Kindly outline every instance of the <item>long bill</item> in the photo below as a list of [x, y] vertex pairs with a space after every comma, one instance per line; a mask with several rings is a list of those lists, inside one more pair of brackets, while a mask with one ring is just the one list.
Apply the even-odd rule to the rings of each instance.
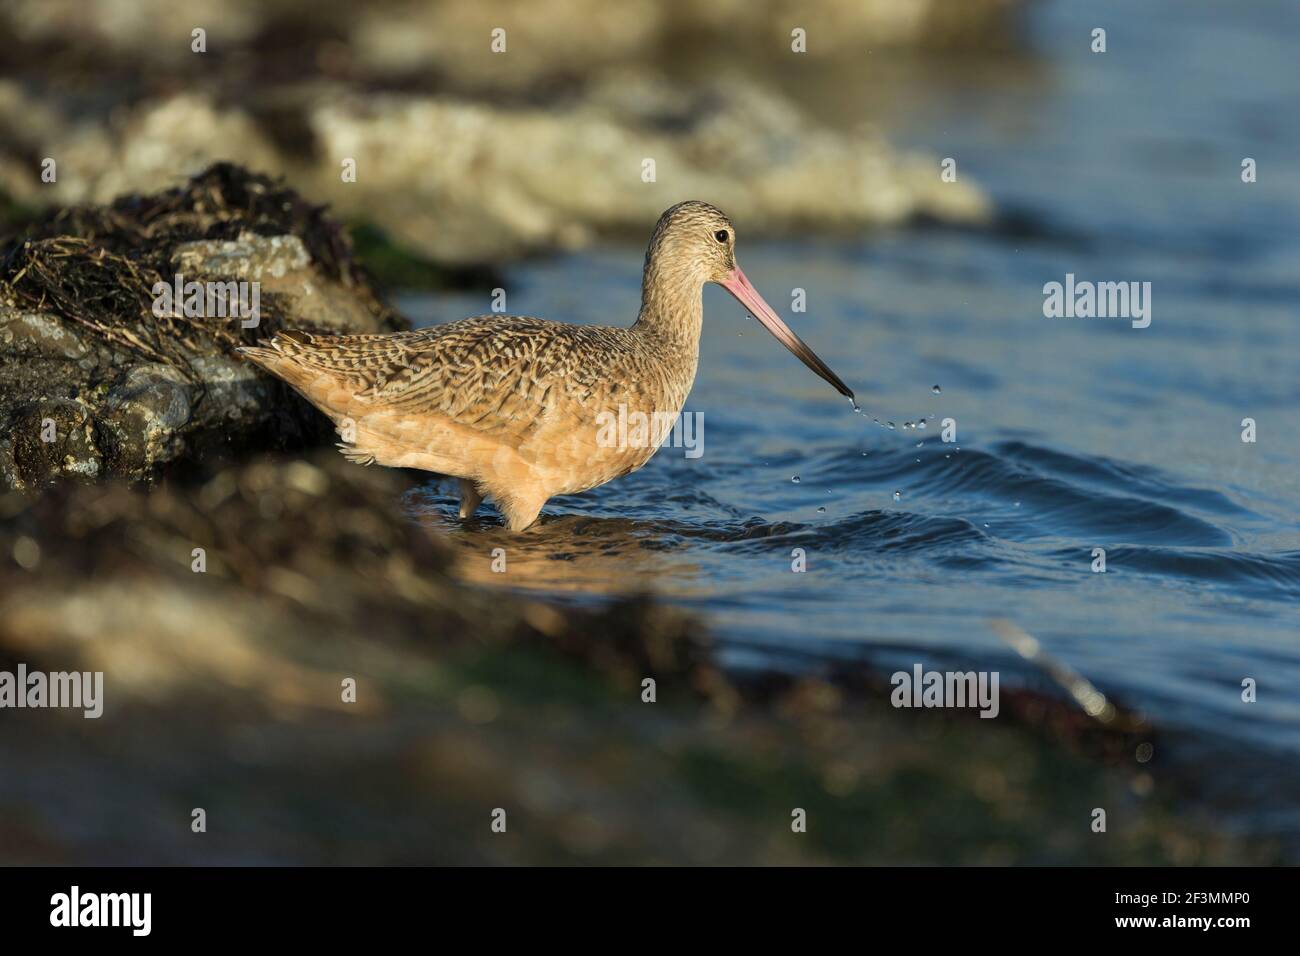
[[736, 266], [720, 284], [754, 315], [763, 326], [809, 368], [834, 387], [843, 395], [853, 400], [855, 395], [842, 381], [778, 316], [756, 290], [740, 268]]

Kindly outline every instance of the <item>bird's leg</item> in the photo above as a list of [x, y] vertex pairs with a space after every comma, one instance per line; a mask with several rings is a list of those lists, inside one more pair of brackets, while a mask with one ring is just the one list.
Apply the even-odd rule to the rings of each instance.
[[473, 481], [459, 478], [460, 497], [459, 518], [464, 519], [471, 518], [484, 498]]
[[528, 494], [516, 492], [493, 496], [498, 507], [504, 515], [508, 529], [514, 532], [525, 530], [535, 522], [541, 509], [548, 499], [548, 495], [537, 493]]

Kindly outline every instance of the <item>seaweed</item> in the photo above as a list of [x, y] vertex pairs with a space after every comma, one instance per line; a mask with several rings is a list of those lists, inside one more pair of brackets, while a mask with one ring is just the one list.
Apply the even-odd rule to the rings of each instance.
[[351, 243], [341, 226], [326, 215], [327, 206], [310, 203], [280, 181], [224, 162], [212, 165], [180, 187], [149, 195], [127, 195], [106, 206], [82, 205], [59, 210], [34, 223], [0, 247], [0, 290], [17, 306], [50, 311], [148, 359], [186, 370], [185, 355], [233, 347], [275, 331], [285, 318], [273, 295], [266, 296], [268, 321], [253, 333], [222, 319], [154, 314], [152, 287], [173, 273], [172, 259], [179, 244], [204, 240], [234, 240], [247, 233], [262, 236], [293, 235], [300, 239], [321, 273], [361, 294], [372, 313], [391, 325], [395, 314], [374, 294], [369, 277], [354, 259]]
[[[148, 195], [129, 195], [103, 206], [79, 205], [31, 217], [22, 232], [0, 242], [0, 326], [12, 344], [0, 369], [0, 485], [38, 492], [62, 477], [81, 481], [116, 476], [145, 481], [161, 473], [184, 475], [212, 460], [267, 447], [296, 447], [325, 440], [325, 421], [307, 403], [247, 368], [233, 350], [288, 328], [369, 333], [407, 328], [405, 320], [381, 300], [369, 275], [357, 264], [349, 238], [322, 206], [308, 202], [281, 182], [228, 163], [217, 163], [178, 187]], [[258, 323], [234, 322], [225, 308], [192, 310], [158, 294], [182, 280], [178, 267], [198, 256], [200, 265], [185, 265], [188, 279], [230, 281], [233, 274], [258, 276]], [[293, 263], [282, 269], [279, 251], [290, 236]], [[54, 421], [56, 441], [43, 429]]]

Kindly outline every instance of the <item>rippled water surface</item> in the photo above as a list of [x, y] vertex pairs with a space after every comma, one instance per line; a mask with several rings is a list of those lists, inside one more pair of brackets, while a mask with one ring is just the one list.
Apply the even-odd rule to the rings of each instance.
[[[739, 222], [739, 259], [758, 288], [858, 394], [864, 415], [801, 366], [719, 289], [706, 290], [701, 369], [686, 409], [704, 414], [704, 456], [693, 461], [666, 447], [642, 471], [585, 495], [551, 500], [540, 527], [518, 538], [485, 521], [455, 534], [486, 579], [490, 548], [508, 542], [513, 583], [585, 597], [643, 586], [703, 613], [739, 662], [752, 653], [779, 665], [792, 653], [860, 655], [880, 662], [945, 661], [1004, 670], [1004, 680], [1036, 678], [987, 627], [990, 617], [1011, 617], [1056, 657], [1161, 723], [1295, 759], [1300, 752], [1300, 211], [1300, 124], [1295, 115], [1300, 12], [1292, 3], [1245, 4], [1043, 5], [1031, 21], [1032, 62], [928, 77], [897, 113], [894, 138], [959, 161], [959, 172], [983, 183], [1005, 216], [1000, 228], [966, 232], [922, 227], [854, 240], [748, 241]], [[510, 310], [583, 323], [630, 324], [637, 310], [642, 249], [628, 246], [528, 265], [508, 273]], [[1152, 282], [1153, 322], [1144, 330], [1111, 319], [1045, 319], [1042, 286], [1069, 273], [1081, 279]], [[409, 298], [407, 311], [428, 323], [486, 311], [482, 297]], [[411, 497], [414, 510], [456, 529], [450, 485], [433, 483]], [[1093, 23], [1110, 22], [1109, 54], [1089, 54], [1087, 38]], [[1242, 157], [1258, 159], [1259, 183], [1240, 182]], [[808, 312], [789, 312], [792, 289], [807, 289]], [[1258, 681], [1258, 703], [1241, 702], [1241, 680]], [[1092, 574], [1093, 548], [1105, 548], [1108, 572]], [[1241, 420], [1257, 421], [1258, 442], [1243, 444]], [[807, 552], [807, 573], [790, 572], [794, 548]], [[940, 440], [943, 418], [956, 420], [956, 442]]]

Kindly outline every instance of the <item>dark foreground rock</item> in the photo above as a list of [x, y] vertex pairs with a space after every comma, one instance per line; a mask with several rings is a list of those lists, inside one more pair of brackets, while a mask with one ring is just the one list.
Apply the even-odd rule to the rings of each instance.
[[[323, 421], [231, 352], [287, 326], [362, 333], [404, 328], [405, 322], [381, 301], [353, 259], [348, 238], [322, 211], [279, 183], [224, 163], [202, 172], [183, 187], [148, 196], [126, 196], [107, 206], [66, 208], [38, 222], [0, 249], [0, 487], [34, 490], [58, 478], [152, 477], [164, 466], [180, 466], [208, 456], [302, 443], [323, 437]], [[183, 296], [156, 310], [158, 283], [175, 288], [177, 276], [219, 290], [244, 291], [243, 304], [257, 310], [231, 316], [233, 297], [219, 302], [204, 295], [202, 315], [185, 314]]]
[[[996, 722], [893, 709], [870, 678], [846, 674], [735, 677], [722, 672], [697, 621], [637, 598], [583, 611], [463, 584], [448, 547], [402, 512], [406, 479], [398, 472], [349, 465], [331, 451], [308, 457], [265, 458], [217, 470], [192, 484], [63, 483], [43, 496], [0, 494], [0, 671], [103, 671], [103, 716], [86, 720], [78, 710], [25, 709], [0, 711], [0, 859], [7, 863], [771, 863], [1236, 862], [1270, 860], [1271, 849], [1224, 836], [1176, 811], [1159, 762], [1137, 764], [1132, 733], [1100, 731], [1064, 704], [1006, 695]], [[1097, 806], [1109, 813], [1106, 834], [1090, 829]], [[794, 811], [806, 812], [806, 833], [791, 830]], [[206, 832], [193, 832], [194, 810], [205, 811]], [[504, 811], [505, 833], [491, 828], [497, 810]], [[655, 681], [655, 702], [644, 700], [647, 678]]]

